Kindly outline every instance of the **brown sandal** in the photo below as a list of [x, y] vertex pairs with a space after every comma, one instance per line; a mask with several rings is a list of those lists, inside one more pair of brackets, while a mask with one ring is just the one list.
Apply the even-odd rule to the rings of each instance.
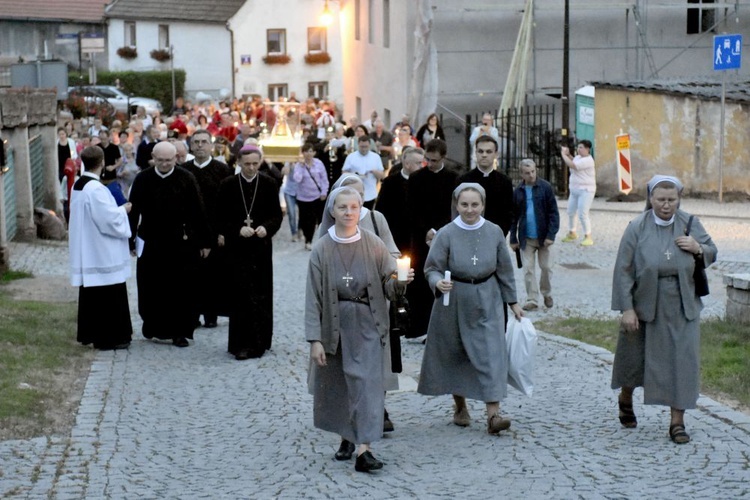
[[626, 428], [637, 428], [637, 419], [634, 412], [632, 402], [628, 403], [624, 403], [618, 399], [619, 415], [619, 420], [622, 426]]
[[685, 444], [690, 442], [690, 436], [685, 430], [684, 424], [674, 424], [670, 425], [669, 432], [669, 436], [672, 441], [676, 444]]

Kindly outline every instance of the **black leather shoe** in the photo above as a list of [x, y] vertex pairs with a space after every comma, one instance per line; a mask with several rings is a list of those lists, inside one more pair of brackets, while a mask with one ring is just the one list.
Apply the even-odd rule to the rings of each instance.
[[384, 418], [383, 431], [384, 433], [393, 432], [394, 430], [394, 426], [392, 422], [389, 418], [389, 414], [388, 414], [387, 410], [384, 409]]
[[236, 353], [235, 358], [237, 360], [246, 360], [250, 358], [250, 354], [248, 350], [241, 350]]
[[355, 444], [343, 439], [338, 450], [335, 454], [335, 459], [339, 461], [343, 461], [350, 460], [355, 450]]
[[94, 347], [99, 350], [105, 351], [112, 350], [120, 350], [129, 348], [130, 342], [126, 342], [128, 343], [123, 343], [115, 345], [100, 345], [94, 344]]
[[370, 451], [366, 451], [358, 456], [355, 463], [355, 470], [359, 472], [370, 472], [370, 471], [382, 469], [383, 463], [375, 458]]
[[187, 347], [190, 345], [189, 344], [188, 340], [184, 337], [178, 337], [173, 339], [173, 344], [177, 347]]

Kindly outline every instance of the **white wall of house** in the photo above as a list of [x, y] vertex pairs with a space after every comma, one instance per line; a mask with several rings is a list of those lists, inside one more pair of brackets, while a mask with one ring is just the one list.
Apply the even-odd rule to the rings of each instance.
[[[330, 7], [334, 15], [334, 22], [327, 28], [326, 49], [331, 58], [331, 62], [320, 64], [306, 64], [305, 57], [308, 52], [308, 28], [322, 27], [320, 16], [324, 7], [324, 1], [300, 0], [277, 0], [260, 2], [247, 1], [228, 23], [234, 33], [235, 91], [237, 96], [255, 94], [268, 97], [268, 85], [287, 85], [287, 95], [294, 93], [299, 100], [307, 99], [310, 82], [327, 82], [327, 97], [340, 105], [343, 101], [341, 41], [338, 16], [338, 4], [331, 2]], [[267, 54], [267, 30], [285, 30], [285, 45], [281, 51], [292, 59], [288, 64], [267, 64], [262, 60]]]
[[231, 42], [230, 33], [224, 25], [177, 22], [136, 21], [136, 46], [139, 56], [132, 60], [124, 59], [117, 55], [117, 49], [125, 44], [124, 20], [119, 19], [110, 19], [108, 46], [110, 65], [112, 71], [128, 71], [166, 70], [170, 68], [170, 62], [159, 62], [150, 57], [151, 50], [165, 48], [159, 46], [159, 25], [169, 25], [169, 42], [174, 48], [174, 67], [186, 70], [186, 94], [192, 97], [199, 91], [218, 97], [221, 90], [230, 92], [232, 87]]
[[[344, 110], [346, 119], [359, 114], [360, 121], [368, 120], [372, 110], [376, 110], [390, 128], [408, 111], [408, 98], [414, 42], [414, 1], [391, 0], [387, 3], [390, 14], [388, 20], [384, 19], [386, 1], [382, 0], [342, 0], [340, 19], [344, 65]], [[356, 15], [359, 10], [358, 31]], [[389, 35], [386, 42], [386, 31]]]

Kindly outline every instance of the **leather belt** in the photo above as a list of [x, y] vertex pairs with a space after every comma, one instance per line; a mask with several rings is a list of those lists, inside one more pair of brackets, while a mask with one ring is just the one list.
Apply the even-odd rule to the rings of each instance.
[[367, 297], [339, 297], [338, 301], [349, 301], [357, 303], [369, 305], [369, 301]]
[[486, 277], [478, 278], [467, 279], [454, 276], [450, 276], [452, 281], [456, 281], [461, 283], [474, 284], [479, 284], [483, 283], [487, 281], [494, 276], [494, 272]]

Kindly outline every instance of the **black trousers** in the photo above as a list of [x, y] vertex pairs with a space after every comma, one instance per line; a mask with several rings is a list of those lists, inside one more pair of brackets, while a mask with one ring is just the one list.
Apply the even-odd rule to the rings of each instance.
[[324, 206], [324, 202], [319, 199], [305, 202], [298, 200], [297, 203], [299, 207], [299, 228], [302, 232], [305, 238], [305, 243], [311, 243], [313, 239], [316, 225], [320, 223]]

